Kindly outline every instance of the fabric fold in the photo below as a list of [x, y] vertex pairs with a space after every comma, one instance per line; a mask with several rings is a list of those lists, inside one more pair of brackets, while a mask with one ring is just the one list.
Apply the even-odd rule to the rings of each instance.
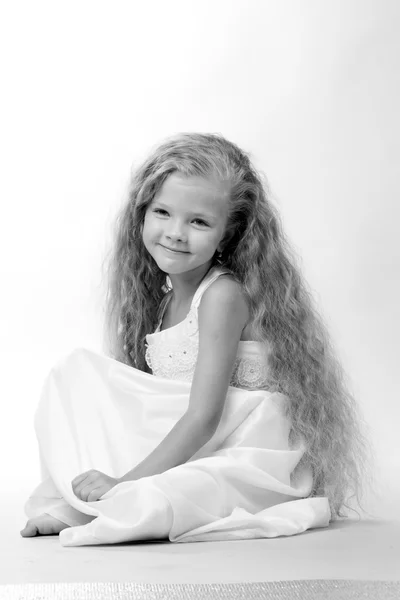
[[173, 542], [185, 542], [293, 535], [315, 527], [328, 527], [331, 515], [327, 498], [308, 498], [312, 488], [312, 473], [306, 469], [294, 472], [305, 451], [304, 445], [289, 447], [290, 426], [286, 414], [288, 399], [282, 394], [229, 387], [224, 409], [219, 426], [213, 437], [187, 462], [160, 474], [117, 485], [95, 502], [84, 502], [73, 494], [71, 480], [88, 469], [97, 469], [113, 477], [120, 477], [151, 454], [189, 407], [190, 383], [156, 376], [143, 372], [88, 349], [78, 348], [54, 366], [46, 379], [35, 415], [35, 428], [39, 449], [41, 481], [26, 503], [25, 510], [28, 518], [47, 512], [71, 526], [60, 532], [60, 543], [65, 546], [104, 544], [151, 539], [168, 539]]

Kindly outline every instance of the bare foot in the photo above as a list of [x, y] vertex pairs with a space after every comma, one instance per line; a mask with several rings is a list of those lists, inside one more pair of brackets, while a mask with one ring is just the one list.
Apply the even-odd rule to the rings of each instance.
[[45, 513], [41, 515], [30, 519], [29, 519], [24, 529], [20, 531], [21, 537], [33, 537], [39, 535], [58, 535], [60, 531], [70, 526], [66, 524], [52, 516]]

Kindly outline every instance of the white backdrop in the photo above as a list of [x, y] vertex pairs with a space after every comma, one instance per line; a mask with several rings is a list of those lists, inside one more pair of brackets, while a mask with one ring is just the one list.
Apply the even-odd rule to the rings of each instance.
[[313, 290], [375, 440], [381, 482], [370, 508], [396, 517], [400, 499], [399, 386], [398, 380], [400, 320], [399, 247], [400, 31], [400, 4], [395, 0], [228, 0], [124, 2], [36, 0], [4, 3], [0, 10], [0, 50], [2, 58], [1, 133], [1, 364], [3, 397], [0, 406], [0, 452], [2, 489], [28, 492], [38, 483], [39, 471], [33, 416], [44, 378], [53, 363], [79, 345], [101, 350], [103, 290], [101, 264], [109, 244], [111, 220], [125, 196], [131, 168], [163, 137], [179, 131], [219, 132], [252, 153], [255, 165], [266, 173], [288, 234], [300, 257], [304, 273]]

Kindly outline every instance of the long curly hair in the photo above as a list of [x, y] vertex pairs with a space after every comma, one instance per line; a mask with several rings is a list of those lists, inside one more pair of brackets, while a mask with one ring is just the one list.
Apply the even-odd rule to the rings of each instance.
[[174, 172], [187, 177], [214, 178], [229, 185], [228, 220], [222, 243], [222, 255], [213, 257], [213, 263], [226, 267], [241, 284], [247, 298], [254, 329], [263, 346], [270, 376], [270, 391], [283, 393], [290, 399], [287, 410], [291, 425], [290, 440], [305, 440], [306, 450], [297, 468], [303, 465], [310, 465], [314, 476], [311, 496], [328, 496], [333, 521], [346, 516], [341, 510], [350, 498], [356, 498], [360, 508], [364, 482], [370, 479], [369, 462], [373, 460], [368, 428], [350, 391], [345, 372], [336, 356], [324, 321], [317, 309], [297, 262], [297, 258], [284, 233], [279, 214], [271, 202], [269, 186], [266, 177], [254, 168], [247, 153], [219, 134], [183, 133], [168, 138], [154, 149], [149, 156], [133, 173], [127, 201], [116, 215], [113, 232], [114, 243], [105, 259], [107, 286], [105, 309], [105, 349], [114, 359], [150, 374], [145, 359], [145, 336], [157, 327], [162, 302], [169, 288], [167, 274], [160, 269], [143, 244], [141, 233], [147, 207], [168, 177]]

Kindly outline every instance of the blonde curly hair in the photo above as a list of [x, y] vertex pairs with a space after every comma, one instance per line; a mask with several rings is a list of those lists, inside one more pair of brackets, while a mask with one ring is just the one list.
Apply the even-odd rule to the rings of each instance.
[[166, 273], [162, 272], [143, 244], [141, 232], [147, 207], [168, 177], [174, 172], [189, 177], [215, 178], [228, 184], [229, 192], [228, 222], [222, 243], [222, 256], [214, 256], [213, 262], [227, 268], [242, 286], [247, 298], [258, 340], [264, 344], [270, 377], [270, 391], [281, 392], [289, 398], [288, 414], [291, 424], [290, 440], [305, 439], [306, 450], [298, 466], [311, 465], [314, 476], [314, 484], [310, 496], [328, 496], [333, 520], [347, 516], [340, 512], [350, 498], [356, 498], [361, 508], [361, 490], [369, 475], [368, 462], [373, 460], [366, 424], [352, 395], [343, 369], [335, 354], [327, 329], [298, 266], [295, 254], [286, 237], [276, 208], [272, 205], [266, 177], [257, 172], [245, 151], [219, 134], [184, 133], [166, 138], [135, 171], [132, 180], [128, 200], [117, 215], [114, 228], [114, 243], [106, 259], [107, 283], [105, 318], [106, 351], [115, 359], [140, 370], [150, 372], [145, 361], [145, 335], [154, 331], [158, 321], [160, 307], [167, 290]]

